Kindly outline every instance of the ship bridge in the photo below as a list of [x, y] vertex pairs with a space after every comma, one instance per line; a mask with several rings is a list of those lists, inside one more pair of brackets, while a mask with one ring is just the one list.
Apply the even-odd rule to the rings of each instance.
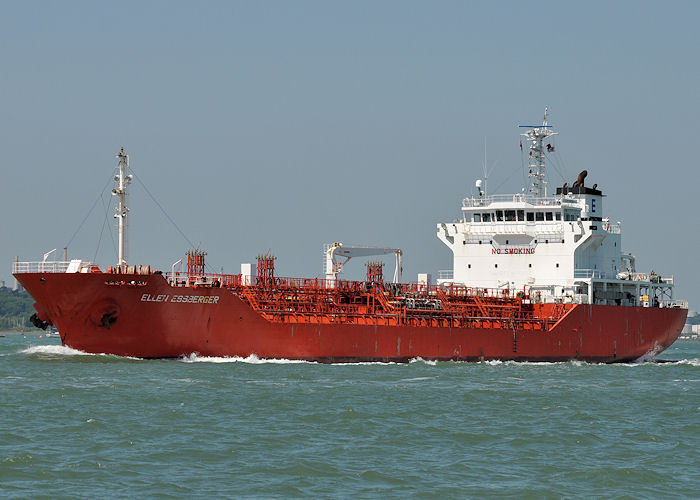
[[[437, 236], [453, 253], [453, 271], [439, 273], [438, 284], [454, 283], [486, 288], [518, 289], [540, 294], [541, 300], [624, 305], [659, 305], [673, 302], [673, 278], [635, 272], [633, 258], [626, 258], [622, 251], [622, 224], [612, 222], [603, 212], [603, 194], [597, 185], [585, 186], [587, 171], [581, 172], [571, 186], [567, 184], [557, 188], [554, 196], [547, 196], [544, 178], [544, 155], [537, 154], [539, 163], [536, 169], [530, 164], [532, 186], [521, 193], [489, 195], [482, 188], [482, 180], [475, 182], [478, 194], [461, 200], [461, 218], [452, 223], [437, 223]], [[554, 134], [548, 130], [538, 132], [541, 140]], [[531, 147], [545, 149], [535, 141]]]

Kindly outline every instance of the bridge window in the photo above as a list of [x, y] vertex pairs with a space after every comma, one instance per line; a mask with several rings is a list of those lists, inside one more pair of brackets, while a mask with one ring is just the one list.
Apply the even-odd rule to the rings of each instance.
[[568, 210], [566, 211], [565, 212], [565, 221], [576, 221], [577, 219], [577, 212]]
[[534, 222], [534, 213], [532, 212], [527, 212], [527, 221], [530, 222]]
[[491, 222], [491, 214], [489, 213], [484, 213], [483, 212], [482, 217], [483, 222]]
[[496, 213], [496, 220], [499, 221], [503, 221], [503, 211], [501, 210], [497, 210]]
[[474, 212], [473, 217], [474, 222], [481, 222], [481, 214], [479, 213], [475, 213]]
[[509, 222], [515, 221], [516, 219], [516, 214], [515, 210], [505, 210], [505, 220]]
[[535, 217], [536, 221], [543, 221], [544, 219], [544, 213], [542, 212], [535, 212]]
[[553, 219], [553, 213], [551, 212], [546, 212], [545, 215], [547, 221], [552, 221]]
[[520, 221], [524, 221], [525, 219], [524, 210], [517, 210], [517, 220]]
[[557, 221], [561, 221], [562, 217], [562, 216], [561, 212], [555, 212], [555, 218]]

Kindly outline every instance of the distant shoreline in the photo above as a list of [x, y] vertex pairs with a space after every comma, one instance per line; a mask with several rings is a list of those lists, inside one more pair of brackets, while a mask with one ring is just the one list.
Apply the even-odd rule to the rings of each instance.
[[37, 329], [30, 329], [24, 331], [18, 330], [14, 330], [0, 331], [0, 335], [18, 335], [37, 334], [41, 334], [46, 333], [41, 330]]

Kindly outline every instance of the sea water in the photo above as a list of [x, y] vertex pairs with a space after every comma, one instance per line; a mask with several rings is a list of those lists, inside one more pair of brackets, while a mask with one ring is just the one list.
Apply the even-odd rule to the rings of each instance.
[[0, 497], [9, 498], [233, 497], [238, 498], [580, 498], [603, 497], [652, 498], [697, 498], [700, 494], [700, 343], [678, 342], [652, 362], [622, 364], [485, 362], [481, 363], [426, 362], [418, 360], [408, 364], [371, 364], [327, 365], [301, 362], [189, 357], [178, 360], [145, 360], [86, 354], [60, 346], [60, 340], [10, 334], [0, 340]]

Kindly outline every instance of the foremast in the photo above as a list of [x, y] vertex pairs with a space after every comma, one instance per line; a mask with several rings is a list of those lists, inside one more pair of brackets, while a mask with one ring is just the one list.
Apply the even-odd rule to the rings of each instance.
[[127, 194], [127, 187], [131, 182], [133, 175], [129, 174], [129, 157], [124, 151], [123, 146], [120, 151], [116, 156], [120, 160], [117, 166], [118, 174], [114, 176], [114, 180], [117, 185], [112, 191], [113, 195], [117, 196], [119, 200], [114, 217], [118, 220], [118, 267], [125, 273], [127, 266], [127, 217], [129, 210], [126, 204]]
[[[522, 135], [528, 143], [529, 153], [529, 158], [528, 162], [530, 183], [529, 193], [539, 198], [543, 198], [547, 196], [546, 182], [545, 155], [544, 139], [557, 134], [551, 130], [552, 126], [547, 124], [547, 117], [548, 109], [546, 106], [542, 125], [521, 125], [520, 128], [531, 128], [527, 132]], [[549, 153], [555, 149], [548, 143], [545, 148]]]

